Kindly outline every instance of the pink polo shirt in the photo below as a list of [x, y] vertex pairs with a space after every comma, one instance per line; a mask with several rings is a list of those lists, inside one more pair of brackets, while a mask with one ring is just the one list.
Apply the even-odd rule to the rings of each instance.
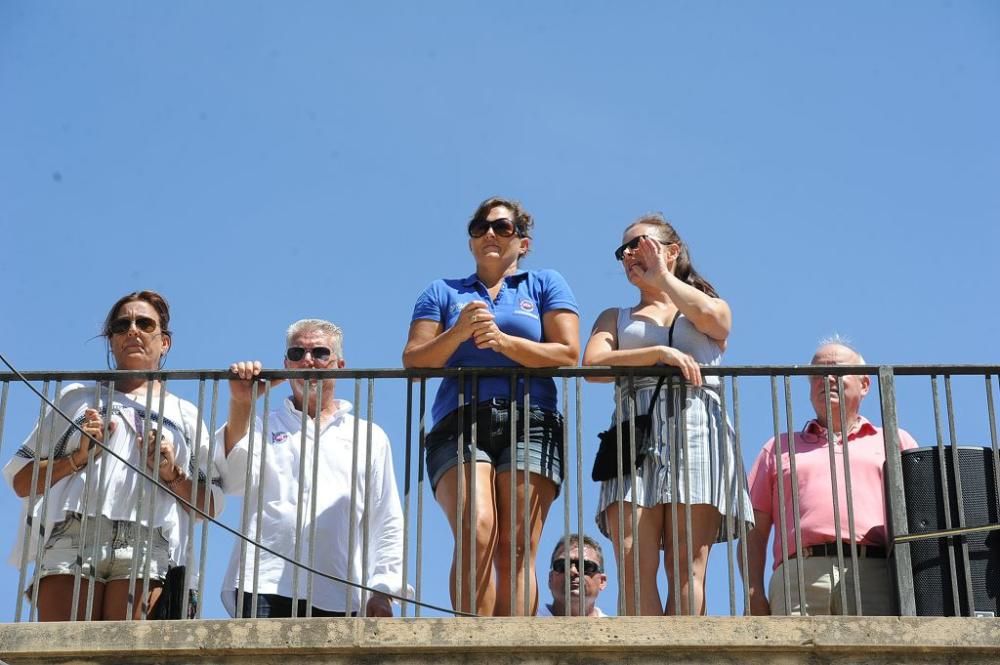
[[[832, 482], [826, 429], [813, 419], [794, 438], [802, 545], [807, 547], [836, 541]], [[883, 431], [861, 416], [859, 425], [848, 437], [856, 543], [866, 545], [887, 546], [883, 473], [885, 459]], [[772, 437], [762, 448], [749, 475], [750, 496], [754, 510], [770, 514], [775, 530], [780, 528], [775, 441]], [[785, 500], [786, 546], [789, 552], [795, 552], [790, 456], [787, 433], [780, 436], [781, 460]], [[840, 516], [840, 539], [848, 543], [850, 538], [842, 443], [835, 442], [835, 457]], [[917, 447], [917, 443], [906, 431], [899, 429], [900, 450]], [[774, 567], [783, 560], [780, 537], [775, 535], [773, 547]]]

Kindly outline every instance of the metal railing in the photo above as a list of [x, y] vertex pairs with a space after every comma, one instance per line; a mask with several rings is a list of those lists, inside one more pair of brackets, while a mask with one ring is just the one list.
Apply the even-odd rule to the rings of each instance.
[[[997, 494], [1000, 470], [994, 391], [1000, 366], [790, 366], [702, 368], [703, 376], [716, 378], [712, 398], [733, 428], [721, 427], [720, 459], [730, 519], [721, 519], [719, 547], [712, 548], [705, 585], [710, 613], [750, 614], [747, 542], [751, 521], [746, 474], [765, 439], [775, 437], [779, 476], [785, 475], [783, 452], [788, 454], [791, 495], [778, 483], [780, 509], [775, 529], [783, 559], [803, 550], [794, 436], [788, 451], [781, 450], [782, 433], [798, 431], [816, 413], [805, 404], [806, 387], [793, 389], [792, 376], [835, 375], [838, 396], [844, 394], [844, 376], [874, 376], [886, 452], [886, 506], [891, 530], [886, 575], [893, 575], [901, 615], [917, 614], [911, 547], [921, 541], [940, 542], [948, 557], [944, 571], [954, 612], [975, 617], [975, 557], [1000, 557]], [[349, 552], [360, 550], [360, 567], [352, 557], [336, 572], [316, 549], [316, 493], [305, 491], [324, 482], [315, 452], [322, 425], [303, 414], [296, 444], [300, 445], [298, 498], [292, 552], [277, 555], [290, 560], [294, 607], [303, 599], [306, 617], [312, 613], [317, 580], [327, 580], [344, 594], [346, 614], [364, 614], [371, 589], [371, 464], [375, 423], [389, 435], [400, 492], [403, 528], [398, 615], [410, 617], [475, 610], [483, 577], [476, 542], [478, 479], [459, 463], [457, 502], [454, 538], [439, 510], [427, 508], [432, 494], [423, 461], [429, 429], [427, 401], [440, 377], [455, 377], [468, 386], [475, 404], [480, 377], [501, 375], [512, 382], [511, 402], [526, 409], [534, 403], [528, 377], [553, 377], [559, 384], [559, 412], [564, 422], [562, 445], [563, 484], [538, 543], [527, 528], [498, 536], [510, 565], [507, 593], [512, 614], [529, 614], [555, 590], [539, 584], [538, 600], [516, 583], [515, 563], [524, 581], [547, 572], [549, 545], [572, 532], [590, 532], [599, 487], [587, 477], [599, 431], [608, 428], [610, 411], [638, 416], [631, 389], [652, 377], [675, 374], [670, 368], [569, 368], [530, 370], [520, 369], [403, 370], [393, 369], [265, 371], [260, 378], [304, 379], [306, 396], [324, 391], [323, 379], [352, 384], [356, 415], [350, 441], [352, 478], [349, 514], [362, 516], [343, 530]], [[38, 440], [70, 427], [47, 407], [70, 382], [88, 381], [96, 402], [115, 402], [114, 384], [138, 376], [164, 382], [158, 405], [145, 397], [145, 427], [163, 431], [164, 392], [189, 396], [196, 409], [195, 440], [207, 440], [201, 473], [193, 473], [193, 496], [220, 474], [220, 450], [212, 434], [226, 421], [226, 411], [219, 403], [227, 371], [183, 370], [158, 372], [28, 372], [24, 375], [46, 399], [37, 398], [14, 374], [0, 372], [0, 454], [6, 460], [15, 455], [21, 438], [38, 423]], [[154, 536], [153, 516], [160, 501], [178, 501], [178, 510], [197, 517], [187, 520], [184, 552], [174, 552], [172, 564], [186, 563], [183, 615], [188, 615], [188, 598], [202, 598], [192, 616], [205, 613], [206, 579], [216, 584], [235, 537], [238, 570], [253, 570], [248, 585], [241, 574], [234, 590], [237, 616], [242, 615], [245, 590], [252, 615], [258, 610], [260, 553], [277, 551], [262, 544], [265, 505], [262, 491], [251, 492], [255, 470], [251, 462], [225, 513], [212, 520], [205, 509], [180, 499], [154, 475], [136, 466], [139, 513], [147, 545]], [[13, 621], [37, 619], [39, 584], [30, 584], [43, 562], [42, 546], [29, 556], [32, 532], [43, 543], [54, 465], [34, 465], [28, 502], [36, 507], [33, 520], [14, 517], [22, 504], [12, 493], [0, 498], [11, 546], [17, 531], [23, 534], [16, 585], [6, 582]], [[908, 518], [898, 428], [901, 421], [920, 443], [938, 449], [936, 482], [943, 484], [942, 528], [917, 530]], [[640, 606], [640, 585], [665, 584], [663, 569], [656, 579], [643, 578], [638, 554], [641, 543], [633, 542], [632, 557], [624, 556], [625, 528], [637, 525], [637, 506], [618, 497], [618, 530], [618, 550], [608, 546], [604, 563], [619, 615]], [[670, 527], [659, 546], [670, 551], [671, 578], [688, 593], [671, 593], [667, 611], [698, 607], [693, 573], [692, 516], [674, 494], [668, 505]], [[839, 568], [858, 567], [858, 545], [866, 536], [856, 532], [849, 446], [845, 446], [842, 493], [838, 473], [830, 474], [837, 539], [850, 545], [836, 550]], [[992, 465], [979, 472], [992, 505], [984, 523], [967, 520], [958, 450], [970, 441], [988, 450]], [[72, 607], [83, 601], [85, 618], [93, 616], [96, 572], [80, 563], [97, 559], [97, 537], [84, 552], [82, 536], [73, 570]], [[262, 382], [257, 409], [261, 430], [252, 418], [248, 457], [263, 467], [268, 459], [269, 411], [283, 398]], [[672, 487], [691, 487], [687, 429], [675, 417], [669, 455]], [[129, 598], [128, 615], [150, 593], [150, 561], [134, 557], [128, 573], [129, 589], [143, 589]], [[531, 480], [526, 467], [506, 476], [507, 513], [531, 522], [529, 502], [517, 500], [519, 486]], [[100, 464], [101, 474], [87, 474], [80, 525], [85, 533], [108, 465]], [[795, 579], [782, 566], [781, 590], [787, 607], [806, 600], [801, 566]], [[865, 613], [858, 576], [836, 590], [843, 607]], [[977, 533], [989, 534], [993, 549], [986, 554], [970, 552], [966, 539]], [[617, 483], [636, 494], [636, 476], [618, 470]], [[449, 599], [448, 558], [455, 558], [454, 603]], [[517, 438], [529, 438], [527, 417], [522, 432], [508, 431], [515, 458]], [[470, 442], [474, 457], [482, 435], [472, 422]], [[567, 575], [562, 589], [566, 606], [584, 599], [571, 596]], [[824, 396], [828, 423], [833, 418], [829, 388]], [[616, 378], [613, 391], [590, 380]], [[684, 405], [696, 391], [679, 386]], [[836, 469], [832, 434], [828, 436], [830, 463]], [[48, 445], [49, 462], [59, 457], [57, 446]], [[790, 503], [794, 523], [781, 523]], [[619, 434], [617, 454], [630, 444]], [[839, 532], [846, 512], [848, 533]], [[457, 409], [468, 400], [460, 390]], [[626, 589], [626, 577], [640, 582]], [[630, 442], [636, 441], [633, 418]]]

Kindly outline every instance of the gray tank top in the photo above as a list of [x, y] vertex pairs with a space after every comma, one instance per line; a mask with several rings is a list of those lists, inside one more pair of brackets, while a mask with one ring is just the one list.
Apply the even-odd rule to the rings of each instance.
[[[619, 308], [617, 320], [618, 349], [631, 349], [668, 344], [669, 325], [661, 326], [645, 320], [632, 318], [633, 308]], [[698, 330], [684, 315], [680, 313], [674, 326], [673, 347], [692, 356], [702, 366], [717, 366], [721, 364], [723, 353], [717, 342]], [[704, 384], [715, 388], [719, 385], [719, 376], [704, 376]], [[648, 380], [642, 380], [639, 385], [644, 386]], [[655, 378], [648, 381], [655, 385]]]

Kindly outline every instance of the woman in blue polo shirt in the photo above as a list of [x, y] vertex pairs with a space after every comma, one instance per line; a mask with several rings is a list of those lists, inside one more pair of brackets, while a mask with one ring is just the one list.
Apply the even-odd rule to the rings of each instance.
[[[476, 406], [459, 411], [460, 378], [443, 378], [432, 408], [433, 427], [426, 439], [426, 464], [432, 487], [455, 535], [458, 531], [459, 468], [464, 469], [463, 543], [455, 542], [455, 557], [462, 548], [462, 598], [456, 598], [456, 566], [454, 557], [450, 576], [453, 607], [486, 616], [523, 615], [525, 593], [533, 615], [539, 601], [534, 565], [544, 520], [561, 484], [563, 423], [558, 411], [555, 383], [551, 378], [517, 378], [513, 393], [509, 375], [465, 380], [462, 403], [471, 404], [475, 382]], [[490, 197], [479, 206], [468, 225], [469, 243], [476, 271], [464, 278], [435, 280], [417, 299], [403, 356], [404, 368], [478, 367], [550, 367], [576, 365], [579, 354], [579, 319], [576, 301], [563, 276], [552, 270], [519, 270], [519, 261], [529, 252], [533, 219], [516, 201]], [[530, 436], [525, 447], [521, 417], [527, 381]], [[475, 532], [475, 582], [468, 571], [470, 532]], [[464, 425], [464, 464], [460, 468], [457, 447], [460, 418]], [[512, 455], [510, 425], [513, 419], [517, 447]], [[471, 422], [477, 423], [474, 464]], [[476, 605], [470, 606], [468, 589], [476, 587]], [[529, 505], [529, 524], [523, 524], [524, 500]], [[526, 529], [531, 551], [521, 551]], [[516, 496], [511, 496], [511, 473], [515, 473]], [[511, 538], [515, 539], [516, 560], [511, 560]], [[526, 484], [523, 471], [526, 458], [530, 474]], [[472, 501], [475, 506], [475, 525], [470, 525]], [[475, 497], [468, 496], [475, 473]], [[531, 566], [525, 576], [523, 556]], [[515, 581], [515, 593], [511, 598], [511, 575]]]

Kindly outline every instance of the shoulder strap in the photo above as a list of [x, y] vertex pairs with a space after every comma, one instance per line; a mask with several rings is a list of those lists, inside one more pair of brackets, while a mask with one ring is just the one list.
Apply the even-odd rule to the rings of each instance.
[[[658, 381], [655, 389], [646, 416], [651, 417], [654, 410], [657, 398], [667, 376], [661, 376]], [[675, 313], [668, 331], [668, 345], [672, 347], [673, 345], [673, 335], [675, 326], [680, 313], [679, 308]]]

